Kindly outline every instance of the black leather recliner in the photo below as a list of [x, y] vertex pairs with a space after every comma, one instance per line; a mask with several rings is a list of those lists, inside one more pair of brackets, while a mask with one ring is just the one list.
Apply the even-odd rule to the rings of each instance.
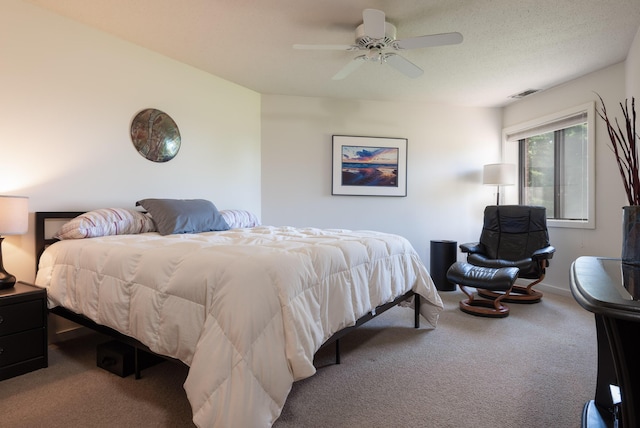
[[[545, 207], [514, 205], [493, 205], [485, 207], [484, 216], [484, 223], [479, 243], [460, 244], [460, 248], [463, 253], [467, 253], [467, 262], [473, 265], [492, 268], [515, 267], [519, 268], [518, 278], [531, 279], [532, 281], [526, 285], [515, 284], [504, 301], [518, 303], [532, 303], [539, 302], [542, 297], [542, 293], [531, 288], [542, 281], [550, 261], [556, 249], [550, 245], [546, 220], [546, 211]], [[494, 299], [500, 296], [500, 292], [478, 289], [478, 294], [486, 298]]]

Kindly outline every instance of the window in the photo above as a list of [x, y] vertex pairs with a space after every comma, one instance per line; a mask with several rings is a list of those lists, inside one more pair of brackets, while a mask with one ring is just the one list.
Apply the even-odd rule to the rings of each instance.
[[519, 195], [519, 203], [526, 205], [537, 205], [546, 207], [549, 226], [594, 228], [593, 156], [594, 150], [592, 141], [594, 112], [592, 103], [514, 128], [505, 131], [506, 144], [515, 146], [518, 161]]

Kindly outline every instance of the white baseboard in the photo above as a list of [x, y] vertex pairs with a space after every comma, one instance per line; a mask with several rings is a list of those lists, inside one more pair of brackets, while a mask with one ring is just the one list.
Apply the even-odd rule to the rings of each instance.
[[[572, 297], [571, 291], [568, 289], [558, 287], [547, 283], [542, 282], [534, 286], [534, 289], [544, 293], [547, 292], [553, 294], [560, 295], [568, 297]], [[526, 285], [530, 282], [528, 280], [527, 282], [518, 280], [516, 282], [517, 284]]]
[[50, 313], [48, 316], [48, 342], [51, 344], [81, 337], [92, 333], [92, 330]]
[[547, 292], [552, 294], [561, 295], [567, 297], [571, 297], [572, 295], [570, 290], [564, 288], [560, 288], [549, 284], [540, 283], [533, 288], [535, 288], [542, 292]]
[[93, 330], [80, 326], [76, 328], [70, 329], [64, 331], [54, 332], [49, 332], [48, 339], [50, 344], [54, 343], [63, 342], [69, 340], [74, 339], [95, 333]]

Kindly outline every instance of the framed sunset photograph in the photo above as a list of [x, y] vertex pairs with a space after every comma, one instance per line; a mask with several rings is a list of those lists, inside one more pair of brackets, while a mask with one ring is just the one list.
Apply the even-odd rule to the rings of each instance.
[[407, 175], [407, 139], [401, 138], [369, 137], [334, 135], [333, 140], [332, 173], [332, 195], [384, 196], [407, 196], [407, 191], [406, 179]]

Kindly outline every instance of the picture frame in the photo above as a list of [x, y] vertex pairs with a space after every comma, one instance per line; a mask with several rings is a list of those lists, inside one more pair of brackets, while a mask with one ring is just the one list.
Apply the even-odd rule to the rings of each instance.
[[332, 135], [332, 195], [379, 196], [407, 197], [407, 150], [408, 140], [404, 138], [370, 137], [359, 136]]

